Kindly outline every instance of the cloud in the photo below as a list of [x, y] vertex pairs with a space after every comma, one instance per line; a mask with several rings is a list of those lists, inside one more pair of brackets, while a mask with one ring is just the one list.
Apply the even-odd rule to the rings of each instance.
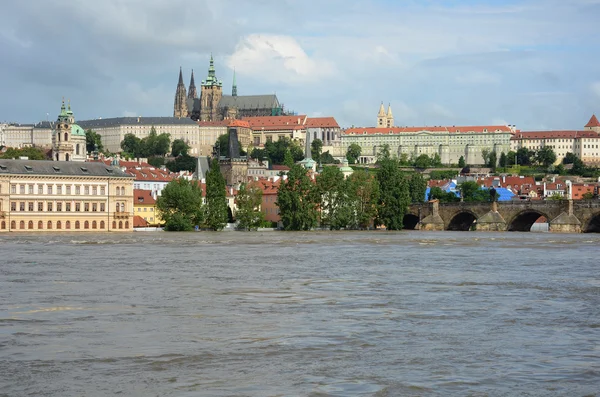
[[600, 98], [600, 81], [595, 81], [597, 82], [593, 82], [590, 87], [593, 94]]
[[282, 83], [312, 83], [320, 81], [324, 78], [332, 75], [334, 71], [333, 65], [327, 60], [310, 57], [294, 38], [287, 36], [253, 34], [245, 37], [238, 44], [234, 52], [227, 60], [227, 64], [230, 68], [234, 68], [241, 74], [267, 76], [272, 80]]

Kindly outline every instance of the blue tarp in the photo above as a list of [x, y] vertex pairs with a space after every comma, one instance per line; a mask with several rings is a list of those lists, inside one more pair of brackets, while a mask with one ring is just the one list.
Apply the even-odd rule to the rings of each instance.
[[[509, 189], [503, 188], [495, 188], [497, 193], [499, 196], [498, 201], [508, 201], [512, 200], [515, 195]], [[454, 193], [458, 197], [460, 197], [460, 193], [457, 189], [457, 185], [452, 182], [446, 186], [442, 189], [446, 192], [450, 192]], [[427, 201], [429, 196], [430, 191], [430, 187], [427, 187], [425, 195], [425, 201]]]

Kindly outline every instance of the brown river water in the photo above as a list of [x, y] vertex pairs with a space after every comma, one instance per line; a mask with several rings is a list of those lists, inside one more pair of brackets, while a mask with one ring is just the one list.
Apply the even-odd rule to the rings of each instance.
[[14, 234], [0, 236], [0, 396], [512, 396], [600, 396], [600, 234], [579, 234], [446, 232], [321, 232], [299, 233], [275, 232], [64, 234], [51, 236]]

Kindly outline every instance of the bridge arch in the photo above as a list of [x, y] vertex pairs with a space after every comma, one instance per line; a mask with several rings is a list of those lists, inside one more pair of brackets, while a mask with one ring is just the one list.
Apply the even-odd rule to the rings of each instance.
[[544, 217], [550, 222], [550, 217], [545, 213], [532, 208], [528, 208], [516, 214], [507, 224], [508, 225], [507, 230], [510, 231], [517, 231], [526, 232], [530, 231], [533, 225], [539, 218]]
[[417, 215], [410, 213], [406, 213], [403, 218], [403, 229], [408, 230], [415, 230], [420, 221], [419, 217]]
[[474, 212], [467, 210], [461, 210], [452, 215], [448, 224], [445, 230], [454, 231], [470, 231], [475, 224], [478, 217]]
[[587, 233], [600, 233], [600, 212], [596, 213], [591, 216], [583, 223], [582, 232]]

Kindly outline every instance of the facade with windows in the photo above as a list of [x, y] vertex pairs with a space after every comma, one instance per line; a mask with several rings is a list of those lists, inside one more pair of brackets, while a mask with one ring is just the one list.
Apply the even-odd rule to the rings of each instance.
[[8, 160], [0, 159], [0, 232], [83, 231], [133, 231], [133, 178], [117, 168], [100, 163], [82, 163], [58, 161]]

